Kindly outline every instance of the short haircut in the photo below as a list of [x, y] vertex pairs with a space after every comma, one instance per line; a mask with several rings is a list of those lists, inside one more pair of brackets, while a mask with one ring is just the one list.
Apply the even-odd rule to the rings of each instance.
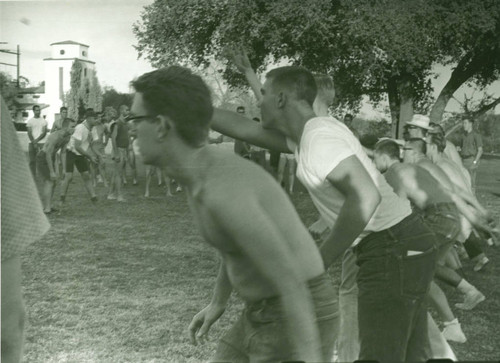
[[260, 122], [260, 119], [258, 117], [255, 117], [251, 119], [256, 122]]
[[438, 132], [440, 133], [430, 133], [429, 137], [428, 138], [429, 144], [431, 144], [436, 145], [439, 152], [442, 153], [446, 147], [446, 137], [445, 139], [444, 133]]
[[95, 110], [94, 112], [93, 108], [87, 108], [85, 114], [85, 116], [86, 118], [91, 117], [95, 117], [96, 115]]
[[413, 148], [416, 152], [421, 153], [425, 155], [427, 151], [427, 147], [426, 142], [424, 139], [420, 138], [410, 138], [408, 141], [408, 142]]
[[316, 99], [326, 105], [330, 107], [333, 103], [335, 95], [334, 83], [332, 78], [328, 75], [320, 74], [313, 74], [316, 84], [317, 88], [317, 92]]
[[240, 110], [244, 112], [245, 111], [245, 107], [243, 106], [238, 106], [236, 110], [238, 113]]
[[376, 135], [372, 134], [366, 134], [359, 137], [359, 140], [362, 146], [368, 149], [373, 150], [378, 141], [378, 137]]
[[275, 91], [285, 89], [292, 92], [298, 100], [304, 100], [312, 107], [317, 94], [317, 86], [312, 73], [303, 67], [291, 66], [287, 66], [274, 69], [266, 73], [266, 78], [271, 81], [272, 89]]
[[36, 108], [40, 109], [40, 106], [38, 105], [34, 105], [32, 108], [33, 111], [35, 111], [35, 109], [38, 109]]
[[393, 140], [382, 140], [375, 145], [375, 148], [374, 152], [377, 153], [387, 155], [390, 159], [395, 160], [399, 160], [400, 158], [400, 147], [398, 143]]
[[198, 147], [205, 142], [208, 136], [209, 128], [213, 113], [213, 108], [210, 91], [200, 76], [192, 73], [189, 69], [178, 66], [172, 66], [143, 74], [131, 83], [135, 90], [142, 95], [145, 108], [151, 115], [164, 115], [170, 118], [174, 123], [177, 131], [182, 139], [188, 144], [194, 147]]
[[68, 111], [68, 108], [64, 106], [60, 108], [60, 113], [62, 113], [62, 111], [65, 111], [63, 110]]

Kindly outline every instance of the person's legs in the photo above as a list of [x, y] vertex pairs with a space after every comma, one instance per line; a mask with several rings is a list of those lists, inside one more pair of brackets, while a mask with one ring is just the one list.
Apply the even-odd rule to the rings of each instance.
[[361, 241], [356, 251], [359, 269], [357, 282], [359, 291], [358, 302], [358, 314], [360, 345], [360, 360], [398, 361], [424, 361], [430, 358], [430, 352], [425, 301], [433, 277], [436, 259], [435, 235], [424, 225], [419, 216], [412, 215], [385, 231], [373, 233]]
[[341, 282], [339, 291], [340, 325], [339, 335], [337, 341], [338, 358], [339, 362], [351, 362], [358, 359], [360, 346], [359, 343], [358, 317], [358, 308], [357, 304], [358, 296], [358, 289], [356, 279], [359, 268], [356, 264], [356, 256], [350, 247], [344, 254], [342, 262], [342, 269]]
[[77, 156], [75, 159], [75, 165], [81, 176], [83, 180], [85, 188], [93, 201], [97, 200], [93, 182], [91, 178], [90, 171], [90, 164], [85, 157], [81, 156]]
[[146, 165], [145, 168], [146, 177], [145, 188], [145, 193], [144, 195], [147, 199], [150, 195], [150, 193], [149, 188], [153, 172], [154, 167], [150, 166], [151, 165]]
[[236, 322], [220, 339], [216, 348], [216, 352], [211, 361], [216, 362], [226, 362], [245, 363], [249, 363], [250, 359], [245, 350], [244, 343], [246, 339], [245, 326], [246, 323], [245, 310]]
[[38, 150], [34, 147], [32, 143], [30, 142], [28, 145], [29, 165], [33, 178], [36, 178], [36, 160], [37, 152]]
[[443, 335], [440, 331], [437, 325], [431, 315], [427, 311], [427, 322], [429, 338], [431, 351], [431, 355], [432, 359], [449, 359], [455, 362], [457, 359], [453, 351]]
[[293, 192], [295, 178], [296, 162], [294, 157], [293, 156], [288, 158], [288, 168], [289, 174], [288, 179], [289, 189], [289, 193], [290, 195], [294, 193]]
[[133, 144], [135, 140], [131, 140], [131, 142], [129, 146], [129, 154], [128, 152], [129, 157], [129, 161], [132, 172], [133, 180], [133, 185], [137, 185], [137, 175], [136, 160], [136, 156], [134, 150]]
[[279, 161], [277, 171], [277, 180], [278, 184], [283, 185], [284, 173], [285, 168], [287, 163], [287, 159], [286, 155], [281, 155]]

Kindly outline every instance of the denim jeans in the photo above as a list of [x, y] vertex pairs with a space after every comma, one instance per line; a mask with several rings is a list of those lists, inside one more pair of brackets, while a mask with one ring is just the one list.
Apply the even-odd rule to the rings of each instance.
[[342, 270], [341, 281], [339, 291], [340, 325], [339, 333], [337, 342], [338, 362], [351, 362], [358, 359], [360, 350], [359, 341], [358, 318], [358, 289], [356, 280], [359, 268], [356, 264], [356, 257], [352, 248], [349, 248], [344, 254], [342, 262]]
[[420, 216], [413, 213], [394, 226], [379, 232], [372, 233], [363, 239], [355, 248], [359, 269], [357, 282], [359, 291], [358, 304], [358, 315], [360, 346], [360, 360], [396, 361], [425, 361], [432, 357], [428, 332], [426, 297], [434, 274], [437, 255], [436, 240], [434, 234], [424, 223]]
[[[276, 362], [296, 360], [296, 356], [289, 339], [286, 333], [287, 329], [280, 297], [275, 297], [248, 304], [237, 322], [220, 339], [213, 362]], [[315, 309], [317, 326], [320, 334], [323, 361], [332, 361], [334, 344], [336, 340], [338, 331], [338, 311], [337, 292], [333, 285], [329, 276], [325, 273], [309, 281], [309, 289], [311, 293]]]

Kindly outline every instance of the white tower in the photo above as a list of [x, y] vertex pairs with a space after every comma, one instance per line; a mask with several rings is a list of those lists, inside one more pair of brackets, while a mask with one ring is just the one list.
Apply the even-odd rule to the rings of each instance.
[[91, 77], [91, 70], [95, 70], [95, 62], [88, 59], [88, 52], [89, 46], [87, 45], [68, 40], [51, 44], [51, 58], [44, 59], [45, 69], [45, 96], [43, 102], [50, 105], [46, 112], [49, 128], [51, 128], [53, 123], [58, 116], [60, 107], [63, 107], [63, 97], [70, 89], [70, 76], [72, 66], [75, 60], [79, 60], [82, 64], [83, 77]]

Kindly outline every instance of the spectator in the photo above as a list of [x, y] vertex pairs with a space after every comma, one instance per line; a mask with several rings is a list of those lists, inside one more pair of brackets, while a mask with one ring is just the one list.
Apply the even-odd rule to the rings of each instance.
[[33, 107], [34, 117], [27, 121], [27, 132], [30, 142], [28, 147], [29, 159], [29, 163], [30, 167], [33, 177], [36, 177], [36, 156], [41, 147], [40, 143], [45, 137], [47, 133], [47, 121], [41, 117], [41, 110], [39, 105], [34, 105]]
[[463, 122], [464, 134], [461, 141], [461, 155], [464, 167], [469, 171], [471, 178], [471, 185], [473, 193], [475, 193], [476, 178], [476, 174], [480, 159], [483, 153], [483, 144], [481, 135], [474, 130], [474, 120], [470, 118], [466, 118]]

